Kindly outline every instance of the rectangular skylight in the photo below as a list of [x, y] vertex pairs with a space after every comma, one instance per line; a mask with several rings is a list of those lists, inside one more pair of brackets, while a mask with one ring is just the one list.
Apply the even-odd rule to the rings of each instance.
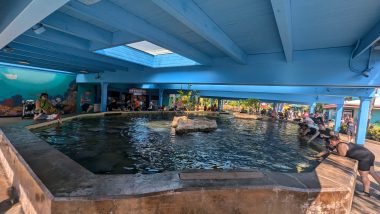
[[127, 46], [144, 52], [155, 56], [159, 55], [168, 54], [172, 54], [173, 52], [171, 51], [154, 44], [147, 41], [141, 41], [139, 42], [138, 42], [127, 44]]
[[185, 66], [190, 66], [201, 65], [197, 62], [175, 53], [171, 51], [154, 44], [147, 41], [138, 42], [112, 47], [94, 51], [95, 53], [104, 55], [135, 63], [154, 68], [172, 67]]

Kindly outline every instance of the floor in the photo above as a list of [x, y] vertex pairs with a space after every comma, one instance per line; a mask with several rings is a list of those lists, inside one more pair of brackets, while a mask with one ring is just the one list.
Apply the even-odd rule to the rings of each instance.
[[[372, 182], [371, 186], [372, 197], [369, 198], [366, 196], [355, 195], [352, 206], [352, 214], [375, 214], [379, 213], [380, 207], [380, 197], [377, 195], [380, 194], [380, 185]], [[13, 214], [18, 214], [23, 213], [21, 207], [19, 203], [12, 205], [9, 198], [8, 190], [10, 186], [5, 177], [4, 171], [0, 163], [0, 213]], [[365, 146], [370, 150], [376, 155], [375, 170], [380, 173], [380, 144], [370, 142], [366, 142]], [[0, 118], [0, 126], [2, 126], [14, 123], [21, 121], [21, 118]], [[362, 186], [359, 178], [356, 187], [357, 191], [362, 191]], [[342, 139], [347, 138], [343, 134]], [[371, 178], [372, 181], [374, 180]]]

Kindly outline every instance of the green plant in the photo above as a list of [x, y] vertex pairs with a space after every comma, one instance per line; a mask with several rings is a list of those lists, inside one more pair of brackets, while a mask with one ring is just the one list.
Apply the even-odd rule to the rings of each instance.
[[346, 124], [342, 124], [340, 128], [339, 133], [341, 133], [346, 134], [347, 132], [347, 125]]
[[323, 104], [321, 103], [316, 103], [315, 110], [315, 112], [323, 112]]
[[194, 110], [196, 105], [197, 105], [198, 98], [199, 96], [199, 92], [197, 91], [187, 90], [189, 91], [179, 90], [178, 93], [179, 97], [179, 101], [182, 103], [185, 110]]
[[253, 99], [249, 98], [251, 99], [241, 100], [240, 101], [241, 105], [243, 109], [245, 109], [254, 108], [257, 112], [260, 107], [260, 101], [256, 99]]
[[370, 126], [367, 131], [367, 137], [374, 140], [379, 141], [380, 141], [380, 126], [377, 124], [374, 124], [370, 125]]

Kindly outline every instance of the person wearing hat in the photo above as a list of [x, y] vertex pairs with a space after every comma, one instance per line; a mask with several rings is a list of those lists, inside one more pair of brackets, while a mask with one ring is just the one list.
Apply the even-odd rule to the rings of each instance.
[[[330, 147], [335, 148], [337, 154], [341, 156], [347, 157], [358, 161], [358, 168], [361, 178], [363, 185], [363, 194], [370, 197], [370, 183], [369, 176], [370, 174], [379, 185], [380, 183], [380, 175], [374, 170], [374, 166], [375, 156], [373, 153], [363, 146], [356, 144], [351, 143], [341, 142], [338, 136], [334, 135], [329, 137]], [[324, 152], [317, 155], [319, 157], [323, 157], [332, 150], [328, 152]]]

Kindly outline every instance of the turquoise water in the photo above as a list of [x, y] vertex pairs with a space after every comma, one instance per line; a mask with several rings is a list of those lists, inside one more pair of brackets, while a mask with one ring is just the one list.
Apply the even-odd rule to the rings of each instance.
[[318, 153], [298, 138], [298, 126], [292, 123], [236, 119], [224, 114], [216, 118], [218, 125], [218, 130], [207, 133], [193, 133], [176, 136], [170, 126], [172, 117], [167, 115], [149, 115], [136, 117], [104, 117], [89, 119], [79, 119], [64, 123], [62, 127], [58, 129], [51, 127], [34, 131], [38, 136], [86, 168], [94, 173], [105, 174], [157, 173], [165, 171], [175, 171], [187, 169], [257, 169], [282, 172], [295, 172], [310, 171], [314, 169], [318, 163], [312, 156]]

